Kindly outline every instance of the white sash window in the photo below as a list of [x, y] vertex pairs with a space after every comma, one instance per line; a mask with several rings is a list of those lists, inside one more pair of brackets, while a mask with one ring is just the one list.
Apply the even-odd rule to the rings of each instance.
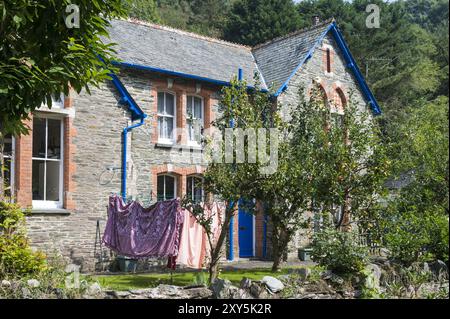
[[62, 208], [63, 204], [62, 196], [63, 192], [63, 124], [62, 120], [56, 119], [35, 117], [33, 120], [33, 140], [32, 175], [32, 190], [33, 208]]
[[159, 142], [173, 144], [175, 134], [174, 134], [176, 119], [176, 108], [175, 95], [170, 93], [162, 92], [158, 92], [158, 102], [157, 100], [158, 107], [157, 113], [158, 119], [158, 138]]
[[193, 96], [187, 96], [187, 116], [188, 140], [190, 144], [201, 144], [201, 136], [202, 130], [204, 126], [204, 114], [203, 99], [199, 97]]

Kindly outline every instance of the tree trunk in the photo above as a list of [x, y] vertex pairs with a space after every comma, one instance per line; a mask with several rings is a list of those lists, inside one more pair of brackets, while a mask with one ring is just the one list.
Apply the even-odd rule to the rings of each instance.
[[285, 255], [290, 238], [289, 232], [281, 225], [276, 225], [275, 227], [276, 222], [275, 221], [274, 226], [273, 237], [273, 259], [274, 259], [271, 271], [275, 273], [280, 271]]
[[273, 229], [272, 241], [273, 259], [272, 272], [277, 272], [279, 271], [282, 259], [282, 252], [280, 252], [279, 247], [280, 233], [280, 229], [278, 223], [274, 220], [272, 221]]
[[220, 234], [216, 244], [211, 251], [211, 258], [209, 266], [209, 284], [213, 283], [217, 279], [219, 272], [219, 264], [224, 245], [227, 234], [229, 230], [231, 218], [235, 212], [235, 207], [229, 208], [228, 203], [225, 212], [225, 220], [222, 226]]
[[342, 231], [347, 232], [351, 231], [351, 226], [350, 221], [351, 223], [350, 209], [349, 192], [347, 188], [345, 191], [345, 197], [343, 210], [342, 214], [343, 214], [342, 218], [341, 229]]

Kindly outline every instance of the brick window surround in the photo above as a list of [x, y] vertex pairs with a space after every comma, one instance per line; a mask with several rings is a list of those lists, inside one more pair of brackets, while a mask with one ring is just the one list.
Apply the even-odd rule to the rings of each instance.
[[333, 74], [334, 72], [334, 60], [335, 52], [332, 46], [325, 44], [323, 44], [321, 49], [322, 51], [322, 71], [326, 74]]
[[[32, 208], [32, 167], [33, 135], [32, 131], [33, 125], [33, 115], [30, 115], [28, 120], [23, 123], [30, 128], [28, 135], [21, 135], [15, 139], [15, 187], [16, 201], [24, 208]], [[73, 124], [73, 118], [66, 116], [59, 117], [63, 123], [63, 173], [62, 177], [63, 189], [63, 208], [69, 210], [74, 210], [76, 207], [74, 200], [72, 199], [72, 195], [76, 188], [75, 182], [73, 180], [73, 176], [76, 171], [76, 165], [74, 162], [74, 156], [76, 149], [72, 139], [76, 136], [76, 130]], [[73, 107], [73, 99], [70, 97], [64, 97], [64, 109]]]
[[175, 97], [176, 114], [175, 139], [176, 144], [183, 145], [188, 145], [187, 118], [187, 96], [196, 96], [203, 99], [203, 107], [204, 111], [203, 115], [204, 119], [204, 130], [211, 128], [211, 122], [214, 121], [214, 115], [212, 110], [213, 102], [212, 96], [216, 93], [210, 89], [202, 88], [199, 93], [195, 85], [177, 84], [175, 80], [169, 89], [167, 82], [162, 80], [155, 80], [152, 82], [151, 95], [153, 98], [151, 113], [152, 117], [152, 143], [157, 144], [159, 140], [157, 106], [158, 108], [158, 92], [167, 92], [173, 94]]
[[152, 198], [157, 199], [157, 181], [158, 175], [170, 175], [175, 177], [177, 186], [176, 193], [177, 198], [181, 198], [186, 195], [187, 187], [187, 177], [195, 175], [195, 176], [199, 176], [203, 174], [206, 168], [198, 166], [182, 167], [178, 167], [169, 164], [153, 166], [151, 170], [152, 186]]

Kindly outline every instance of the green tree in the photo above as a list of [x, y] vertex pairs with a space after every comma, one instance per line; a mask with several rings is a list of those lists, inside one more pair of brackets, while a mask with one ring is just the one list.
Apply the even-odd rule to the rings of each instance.
[[155, 0], [123, 0], [123, 4], [125, 9], [127, 10], [128, 16], [139, 19], [145, 21], [157, 23], [160, 22], [160, 19]]
[[228, 22], [225, 26], [224, 37], [227, 40], [247, 45], [253, 46], [264, 42], [279, 36], [282, 36], [297, 29], [299, 25], [299, 19], [293, 0], [266, 0], [262, 1], [256, 0], [238, 0], [233, 4]]
[[268, 205], [268, 213], [273, 226], [273, 250], [274, 260], [272, 271], [278, 271], [289, 243], [297, 231], [303, 227], [312, 228], [312, 218], [323, 216], [326, 220], [333, 216], [335, 227], [342, 230], [349, 230], [354, 222], [367, 227], [367, 217], [383, 191], [383, 182], [387, 177], [387, 161], [376, 123], [370, 118], [368, 109], [360, 110], [351, 102], [347, 104], [344, 115], [333, 114], [320, 98], [313, 98], [308, 102], [304, 97], [304, 93], [301, 89], [299, 93], [299, 102], [290, 113], [292, 118], [287, 122], [279, 148], [279, 164], [276, 173], [266, 178], [263, 183], [263, 188], [259, 193]]
[[[266, 156], [259, 157], [255, 162], [249, 160], [251, 149], [248, 145], [256, 141], [250, 137], [244, 138], [244, 144], [241, 153], [235, 149], [227, 151], [241, 140], [238, 135], [245, 130], [250, 129], [257, 130], [264, 127], [268, 122], [261, 114], [267, 114], [272, 105], [267, 94], [262, 92], [258, 89], [252, 93], [248, 93], [246, 83], [233, 80], [230, 87], [223, 88], [219, 108], [219, 117], [212, 123], [216, 134], [208, 140], [209, 149], [208, 153], [211, 160], [204, 175], [204, 185], [206, 193], [214, 195], [214, 199], [225, 203], [225, 210], [222, 221], [220, 234], [211, 248], [211, 256], [209, 265], [210, 283], [218, 277], [219, 262], [224, 250], [224, 246], [229, 230], [231, 218], [238, 212], [238, 203], [240, 199], [253, 199], [258, 189], [258, 184], [261, 179], [259, 168], [265, 163]], [[198, 205], [193, 205], [188, 202], [185, 206], [194, 214], [208, 234], [209, 219]]]
[[[9, 0], [0, 2], [0, 59], [0, 145], [3, 145], [3, 138], [7, 133], [24, 134], [29, 129], [22, 123], [33, 111], [47, 101], [51, 108], [51, 96], [62, 92], [67, 95], [70, 87], [79, 93], [84, 87], [89, 93], [89, 85], [97, 85], [107, 78], [113, 53], [112, 44], [106, 44], [101, 38], [107, 36], [108, 19], [124, 16], [121, 0], [81, 0], [76, 2], [80, 12], [80, 26], [71, 28], [66, 25], [66, 18], [72, 21], [69, 15], [75, 11], [66, 12], [66, 7], [72, 3], [68, 0], [48, 1]], [[0, 184], [3, 185], [3, 172], [0, 176]], [[0, 161], [4, 158], [0, 152]], [[103, 57], [103, 63], [98, 57]]]
[[449, 203], [448, 195], [449, 189], [449, 156], [448, 97], [440, 97], [434, 101], [425, 103], [422, 107], [408, 110], [411, 114], [409, 119], [400, 126], [400, 138], [391, 151], [397, 154], [395, 165], [394, 176], [401, 177], [407, 177], [399, 189], [394, 192], [383, 220], [386, 231], [386, 242], [395, 257], [408, 264], [421, 258], [439, 258], [448, 261]]

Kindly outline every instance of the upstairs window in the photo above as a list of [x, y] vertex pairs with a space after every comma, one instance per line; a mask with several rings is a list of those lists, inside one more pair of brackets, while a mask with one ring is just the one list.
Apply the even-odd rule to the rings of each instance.
[[157, 179], [157, 200], [159, 201], [163, 201], [175, 199], [177, 195], [176, 194], [176, 179], [174, 176], [168, 175], [159, 175]]
[[174, 139], [175, 121], [175, 112], [176, 108], [175, 101], [175, 96], [172, 94], [164, 92], [159, 92], [157, 97], [158, 101], [157, 100], [158, 132], [158, 141], [165, 143], [173, 143]]
[[14, 156], [14, 141], [12, 135], [6, 135], [4, 139], [3, 159], [4, 167], [3, 175], [4, 179], [5, 187], [5, 194], [7, 197], [11, 197], [14, 177], [14, 162], [13, 164]]
[[[64, 94], [62, 93], [58, 94], [53, 94], [51, 98], [52, 100], [52, 109], [63, 109], [64, 107]], [[46, 103], [42, 105], [44, 106], [48, 106], [48, 103]]]
[[33, 139], [32, 162], [32, 190], [33, 208], [62, 208], [62, 189], [63, 185], [62, 178], [62, 172], [63, 130], [62, 121], [48, 118], [41, 118], [35, 117], [33, 120]]
[[202, 130], [204, 126], [204, 116], [203, 99], [195, 96], [187, 96], [187, 114], [186, 116], [187, 120], [188, 136], [188, 140], [190, 143], [199, 144], [201, 143]]
[[203, 202], [204, 200], [203, 178], [199, 176], [191, 176], [187, 178], [187, 188], [186, 186], [187, 193], [187, 197], [191, 200], [197, 203]]

